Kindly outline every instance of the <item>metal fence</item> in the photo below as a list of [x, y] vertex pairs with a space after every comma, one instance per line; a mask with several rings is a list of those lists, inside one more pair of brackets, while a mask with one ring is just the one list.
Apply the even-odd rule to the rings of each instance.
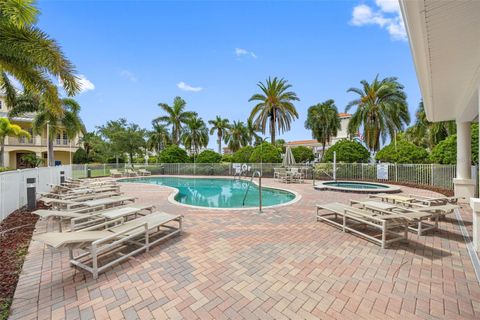
[[56, 167], [45, 167], [12, 171], [0, 173], [0, 221], [14, 211], [26, 205], [27, 204], [26, 187], [26, 178], [35, 178], [36, 188], [36, 192], [49, 192], [51, 184], [60, 184], [60, 173], [62, 170], [67, 178], [72, 176], [72, 166], [58, 166]]

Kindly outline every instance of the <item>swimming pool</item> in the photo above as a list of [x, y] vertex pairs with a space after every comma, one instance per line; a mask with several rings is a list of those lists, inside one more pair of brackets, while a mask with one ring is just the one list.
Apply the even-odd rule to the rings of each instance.
[[[251, 208], [259, 206], [259, 190], [258, 186], [250, 181], [226, 178], [194, 178], [172, 177], [144, 177], [140, 178], [130, 178], [119, 180], [123, 182], [146, 183], [167, 186], [178, 189], [179, 192], [175, 195], [174, 200], [183, 204], [212, 208]], [[262, 205], [265, 207], [288, 203], [296, 198], [296, 195], [287, 191], [271, 188], [262, 187]], [[243, 200], [249, 184], [250, 186], [244, 205]]]
[[325, 190], [348, 191], [352, 192], [367, 193], [395, 192], [399, 192], [400, 188], [396, 186], [378, 183], [363, 182], [351, 181], [325, 181], [323, 182], [317, 182], [315, 186], [316, 189]]

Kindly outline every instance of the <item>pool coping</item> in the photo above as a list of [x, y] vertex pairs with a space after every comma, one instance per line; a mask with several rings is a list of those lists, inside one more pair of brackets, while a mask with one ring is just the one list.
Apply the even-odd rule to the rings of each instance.
[[351, 183], [355, 184], [356, 183], [373, 184], [385, 186], [385, 188], [381, 189], [354, 189], [350, 188], [338, 187], [326, 184], [327, 183], [335, 182], [334, 180], [329, 180], [327, 181], [322, 181], [316, 182], [314, 188], [317, 190], [329, 190], [345, 192], [362, 193], [394, 193], [402, 191], [401, 187], [383, 183], [377, 183], [367, 182], [348, 180], [343, 180], [335, 181], [338, 182], [347, 183]]
[[[140, 184], [144, 185], [146, 184], [164, 188], [169, 189], [172, 191], [168, 197], [168, 201], [173, 204], [189, 208], [205, 210], [228, 211], [255, 210], [259, 210], [259, 207], [224, 208], [208, 207], [190, 205], [181, 203], [175, 200], [176, 195], [180, 192], [178, 188], [162, 185], [153, 184], [138, 182], [123, 182], [120, 180], [129, 178], [126, 177], [116, 179], [119, 183], [123, 183]], [[286, 206], [291, 205], [296, 203], [302, 199], [302, 195], [297, 192], [293, 190], [288, 189], [269, 185], [264, 185], [262, 182], [262, 187], [277, 190], [288, 192], [294, 194], [295, 198], [285, 203], [275, 205], [267, 206], [262, 206], [262, 210], [265, 209], [273, 209]], [[135, 178], [164, 177], [191, 178], [206, 179], [216, 179], [233, 180], [233, 177], [223, 176], [199, 176], [177, 175], [149, 175], [151, 176], [132, 177], [128, 177], [135, 179]], [[258, 182], [252, 180], [251, 182], [258, 186], [259, 186]], [[250, 180], [240, 179], [241, 180], [250, 182]]]

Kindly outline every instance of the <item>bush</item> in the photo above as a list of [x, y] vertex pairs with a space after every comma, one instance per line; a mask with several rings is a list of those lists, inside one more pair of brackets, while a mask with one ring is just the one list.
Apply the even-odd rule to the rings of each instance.
[[233, 162], [238, 163], [245, 163], [250, 161], [251, 154], [253, 153], [254, 149], [252, 146], [246, 146], [239, 149], [239, 150], [234, 153], [232, 158]]
[[250, 162], [254, 163], [258, 162], [271, 163], [282, 163], [281, 153], [279, 148], [267, 142], [265, 142], [255, 147], [250, 157]]
[[14, 169], [7, 167], [0, 167], [0, 172], [4, 172], [14, 170]]
[[299, 146], [297, 147], [291, 149], [291, 150], [296, 162], [299, 163], [304, 163], [308, 161], [313, 161], [315, 157], [312, 149], [304, 146]]
[[376, 155], [376, 160], [384, 162], [393, 163], [407, 163], [409, 164], [424, 163], [428, 162], [429, 155], [427, 151], [423, 148], [416, 145], [406, 140], [399, 140], [396, 144], [393, 142], [381, 149]]
[[368, 162], [370, 155], [369, 151], [360, 143], [352, 140], [342, 139], [337, 142], [332, 146], [325, 151], [324, 162], [333, 162], [333, 152], [336, 151], [336, 158], [337, 162], [355, 163], [360, 162]]
[[197, 156], [196, 161], [198, 163], [218, 163], [221, 161], [222, 157], [220, 154], [211, 150], [204, 150]]
[[[456, 164], [456, 152], [457, 134], [448, 137], [437, 144], [432, 150], [430, 157], [430, 161], [434, 163], [443, 164]], [[471, 129], [472, 140], [471, 141], [471, 150], [472, 164], [478, 164], [478, 141], [479, 129], [478, 124], [472, 124]]]
[[89, 161], [86, 151], [82, 148], [78, 148], [80, 149], [77, 149], [73, 156], [73, 160], [72, 158], [74, 164], [83, 164], [88, 163], [88, 159]]
[[189, 162], [189, 158], [190, 159], [185, 150], [181, 148], [176, 145], [171, 145], [166, 148], [159, 153], [158, 158], [158, 162], [163, 163], [185, 163]]
[[233, 154], [225, 154], [223, 155], [222, 156], [221, 161], [224, 162], [232, 163], [233, 161]]

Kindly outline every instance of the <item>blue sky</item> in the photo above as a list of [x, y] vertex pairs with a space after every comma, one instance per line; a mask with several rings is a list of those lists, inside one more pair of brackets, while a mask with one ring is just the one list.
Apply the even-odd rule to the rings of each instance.
[[[361, 79], [372, 80], [377, 73], [382, 77], [396, 75], [405, 86], [412, 117], [421, 97], [409, 48], [399, 16], [397, 3], [386, 0], [358, 1], [191, 1], [40, 1], [38, 5], [41, 12], [38, 25], [59, 42], [84, 79], [84, 91], [76, 97], [82, 107], [81, 114], [89, 131], [109, 120], [124, 117], [147, 128], [151, 128], [151, 120], [161, 114], [158, 102], [172, 103], [174, 96], [182, 96], [187, 102], [188, 109], [196, 111], [206, 121], [218, 115], [233, 120], [246, 120], [253, 105], [247, 99], [258, 91], [256, 84], [271, 75], [288, 79], [301, 100], [296, 106], [301, 117], [293, 123], [292, 130], [280, 136], [286, 140], [311, 139], [311, 133], [303, 128], [308, 106], [333, 98], [340, 112], [354, 96], [345, 92], [349, 87], [358, 86]], [[215, 147], [215, 139], [211, 137], [209, 147]]]

